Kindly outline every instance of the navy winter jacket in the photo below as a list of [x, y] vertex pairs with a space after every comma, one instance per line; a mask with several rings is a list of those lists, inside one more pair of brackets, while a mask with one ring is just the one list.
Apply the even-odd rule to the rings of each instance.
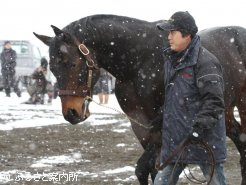
[[14, 73], [15, 72], [16, 60], [17, 56], [15, 50], [11, 49], [8, 49], [4, 48], [1, 54], [1, 63], [2, 73], [12, 73], [10, 72]]
[[[186, 138], [191, 131], [194, 124], [197, 124], [202, 133], [202, 139], [209, 144], [213, 150], [216, 162], [224, 162], [226, 158], [226, 134], [224, 112], [224, 85], [221, 65], [215, 56], [201, 46], [199, 36], [195, 36], [186, 50], [180, 53], [173, 53], [169, 48], [164, 51], [166, 60], [164, 64], [164, 74], [165, 96], [163, 116], [162, 137], [161, 162], [165, 161], [180, 142]], [[195, 145], [191, 145], [180, 160], [182, 162], [190, 164], [194, 164], [210, 162], [211, 158], [207, 153], [207, 151]]]

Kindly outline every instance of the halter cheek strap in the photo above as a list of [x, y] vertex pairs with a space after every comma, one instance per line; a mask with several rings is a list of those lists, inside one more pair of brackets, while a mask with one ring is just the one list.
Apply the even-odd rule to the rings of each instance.
[[91, 56], [90, 51], [84, 44], [80, 44], [79, 43], [78, 48], [83, 55], [86, 59], [86, 63], [88, 72], [87, 80], [87, 84], [83, 86], [76, 88], [78, 89], [70, 90], [72, 89], [66, 90], [67, 89], [63, 90], [64, 89], [59, 90], [59, 96], [76, 96], [87, 97], [87, 96], [91, 97], [92, 93], [92, 84], [93, 70], [99, 70], [98, 66], [95, 63]]

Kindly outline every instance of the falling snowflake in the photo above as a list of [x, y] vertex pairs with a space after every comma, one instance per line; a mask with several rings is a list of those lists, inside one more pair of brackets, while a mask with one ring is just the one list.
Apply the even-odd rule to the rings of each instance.
[[239, 138], [241, 142], [245, 142], [246, 140], [246, 134], [242, 133], [243, 134], [240, 134]]
[[230, 40], [231, 43], [234, 43], [235, 41], [234, 37], [233, 39], [232, 37]]

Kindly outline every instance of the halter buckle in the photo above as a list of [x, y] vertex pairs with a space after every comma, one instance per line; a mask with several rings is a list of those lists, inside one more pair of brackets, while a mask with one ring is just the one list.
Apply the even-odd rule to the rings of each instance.
[[80, 44], [78, 47], [81, 53], [86, 56], [87, 55], [89, 55], [90, 51], [89, 50], [84, 44]]
[[[94, 62], [91, 58], [91, 61], [86, 60], [86, 63], [89, 68], [93, 68], [95, 65], [94, 66]], [[90, 61], [91, 64], [89, 64]]]

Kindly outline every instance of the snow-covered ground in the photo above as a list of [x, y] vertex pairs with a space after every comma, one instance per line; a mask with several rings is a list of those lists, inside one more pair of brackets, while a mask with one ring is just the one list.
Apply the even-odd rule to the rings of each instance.
[[[27, 101], [29, 97], [27, 93], [23, 93], [21, 98], [18, 98], [15, 93], [11, 93], [11, 97], [6, 97], [4, 93], [0, 91], [0, 130], [11, 130], [15, 128], [19, 128], [36, 127], [52, 125], [59, 124], [68, 124], [68, 122], [63, 118], [61, 110], [61, 105], [60, 98], [54, 99], [51, 105], [46, 103], [43, 105], [38, 104], [36, 105], [23, 104], [23, 102]], [[104, 119], [96, 119], [102, 117], [106, 119], [107, 115], [99, 115], [102, 114], [118, 114], [117, 110], [118, 111], [122, 112], [122, 111], [115, 96], [110, 94], [109, 103], [101, 106], [95, 103], [95, 102], [99, 102], [98, 96], [93, 96], [94, 102], [91, 102], [89, 109], [92, 114], [83, 124], [89, 123], [93, 125], [97, 125], [114, 123], [116, 120], [109, 120], [108, 119], [106, 123]], [[110, 109], [112, 108], [116, 109], [117, 111]]]
[[[5, 96], [4, 92], [0, 92], [0, 131], [9, 133], [14, 132], [15, 129], [28, 129], [34, 128], [43, 131], [42, 129], [53, 125], [60, 125], [66, 127], [72, 127], [63, 117], [61, 111], [61, 105], [60, 98], [53, 100], [52, 104], [36, 105], [23, 104], [29, 97], [27, 93], [23, 93], [21, 98], [19, 98], [13, 93], [11, 94], [11, 98]], [[68, 149], [69, 153], [61, 153], [58, 155], [38, 155], [31, 159], [31, 163], [28, 168], [37, 170], [40, 169], [44, 169], [42, 174], [37, 172], [33, 173], [19, 168], [0, 170], [0, 184], [9, 184], [18, 180], [37, 180], [48, 179], [52, 177], [51, 170], [58, 165], [66, 165], [87, 164], [92, 165], [93, 161], [84, 156], [81, 151], [78, 151], [74, 149]], [[92, 102], [89, 107], [91, 115], [86, 121], [79, 124], [83, 124], [96, 129], [94, 131], [88, 130], [93, 134], [104, 132], [108, 129], [111, 134], [113, 133], [117, 134], [117, 137], [131, 132], [129, 120], [125, 117], [119, 118], [119, 111], [122, 112], [115, 96], [110, 94], [109, 103], [104, 107]], [[104, 167], [101, 169], [88, 171], [86, 170], [78, 170], [74, 173], [81, 178], [97, 178], [102, 179], [105, 183], [109, 181], [108, 178], [113, 178], [114, 184], [134, 184], [137, 180], [135, 174], [134, 176], [135, 165], [127, 165], [123, 166], [115, 164], [115, 166]], [[135, 138], [135, 142], [130, 143], [123, 140], [120, 140], [114, 147], [127, 153], [134, 151], [139, 144]], [[95, 149], [95, 147], [92, 142], [86, 141], [82, 141], [84, 148]], [[28, 147], [32, 152], [37, 148], [36, 144], [32, 143]], [[97, 102], [99, 101], [97, 95], [92, 98]], [[237, 110], [235, 110], [236, 119], [239, 120]], [[112, 124], [112, 127], [108, 128], [106, 127]], [[116, 163], [112, 161], [108, 163]]]
[[[53, 100], [52, 104], [48, 104], [40, 105], [41, 104], [35, 105], [23, 104], [23, 102], [27, 101], [29, 97], [27, 93], [23, 93], [21, 98], [17, 98], [16, 94], [12, 93], [10, 98], [5, 96], [4, 92], [0, 92], [0, 130], [11, 130], [15, 128], [38, 127], [59, 124], [69, 124], [63, 117], [61, 111], [61, 105], [60, 98]], [[91, 102], [89, 109], [92, 115], [82, 124], [86, 124], [88, 123], [94, 125], [98, 125], [115, 123], [117, 120], [106, 120], [97, 118], [105, 118], [110, 117], [110, 113], [111, 114], [119, 114], [118, 111], [122, 112], [115, 95], [110, 95], [109, 102], [107, 105], [103, 105], [101, 106], [96, 103], [95, 102], [99, 102], [98, 96], [93, 96], [94, 102]], [[236, 108], [234, 114], [239, 122], [238, 112]], [[122, 133], [122, 130], [118, 131]], [[104, 115], [108, 113], [109, 115]], [[118, 110], [116, 111], [112, 109]], [[127, 124], [130, 125], [130, 123]]]
[[[44, 105], [37, 104], [37, 105], [24, 104], [25, 101], [28, 100], [29, 96], [26, 92], [23, 93], [21, 98], [18, 98], [15, 93], [11, 93], [11, 97], [6, 97], [4, 92], [0, 92], [0, 130], [4, 132], [10, 132], [15, 129], [33, 128], [40, 129], [47, 126], [62, 124], [66, 126], [71, 125], [63, 117], [61, 111], [61, 105], [60, 98], [53, 100], [52, 104], [48, 104], [46, 101]], [[110, 94], [109, 102], [106, 106], [101, 106], [95, 103], [99, 101], [98, 96], [94, 96], [93, 98], [95, 102], [91, 102], [89, 109], [90, 109], [91, 115], [85, 122], [80, 123], [95, 126], [100, 126], [110, 124], [118, 124], [120, 120], [112, 119], [112, 115], [120, 113], [118, 111], [122, 112], [115, 96]], [[73, 152], [69, 155], [62, 154], [58, 156], [37, 156], [37, 159], [33, 159], [33, 164], [29, 167], [34, 168], [52, 168], [53, 165], [58, 164], [71, 164], [80, 162], [87, 163], [92, 161], [83, 158], [79, 152]], [[0, 183], [6, 183], [17, 180], [16, 178], [29, 179], [39, 178], [50, 175], [48, 174], [32, 174], [26, 171], [15, 169], [14, 170], [0, 171]], [[107, 169], [99, 173], [93, 173], [85, 171], [77, 171], [75, 174], [85, 176], [102, 176], [135, 171], [135, 166], [126, 166], [121, 168], [111, 169]], [[112, 130], [112, 132], [123, 133], [130, 129], [130, 124], [126, 116], [121, 123], [121, 127], [118, 127]], [[136, 180], [136, 176], [131, 176], [121, 181], [125, 181], [133, 179]], [[119, 143], [116, 147], [124, 147], [126, 144]], [[31, 144], [30, 149], [35, 149], [36, 146]], [[119, 177], [116, 181], [120, 181]], [[14, 176], [15, 178], [10, 178]]]

